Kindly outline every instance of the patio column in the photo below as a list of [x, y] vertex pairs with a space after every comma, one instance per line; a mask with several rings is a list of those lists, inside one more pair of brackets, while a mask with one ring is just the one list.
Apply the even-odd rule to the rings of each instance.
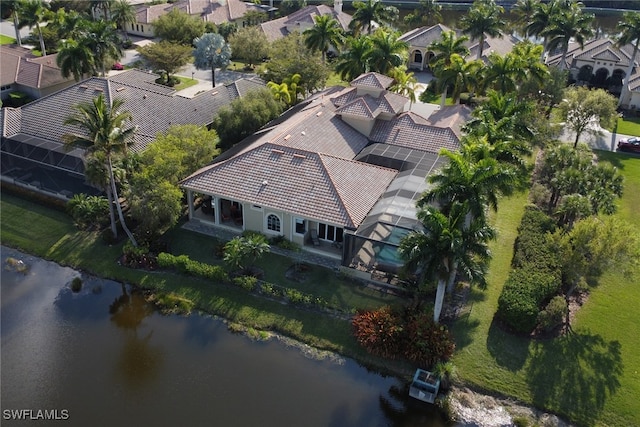
[[187, 190], [188, 212], [188, 216], [190, 221], [193, 217], [193, 197], [192, 190], [188, 189]]

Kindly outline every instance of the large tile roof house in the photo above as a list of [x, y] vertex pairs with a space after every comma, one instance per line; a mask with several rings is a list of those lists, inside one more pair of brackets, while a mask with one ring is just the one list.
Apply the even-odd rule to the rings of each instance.
[[[180, 96], [174, 89], [154, 83], [157, 75], [135, 70], [130, 70], [105, 78], [93, 77], [19, 108], [3, 108], [0, 113], [0, 124], [2, 164], [2, 176], [38, 187], [43, 190], [66, 195], [85, 190], [83, 157], [85, 152], [78, 148], [68, 151], [62, 141], [62, 135], [81, 131], [63, 124], [75, 105], [82, 102], [89, 102], [102, 93], [108, 102], [116, 98], [124, 100], [123, 110], [129, 111], [133, 119], [131, 125], [137, 128], [133, 138], [132, 151], [141, 151], [160, 133], [165, 131], [173, 124], [210, 124], [217, 110], [250, 90], [265, 86], [261, 80], [241, 79], [229, 85], [216, 87], [190, 98]], [[61, 180], [37, 178], [44, 170], [52, 177], [56, 174], [70, 178]]]
[[[603, 38], [586, 42], [582, 47], [577, 43], [570, 43], [564, 64], [560, 64], [562, 57], [561, 53], [547, 57], [547, 65], [561, 66], [565, 69], [569, 70], [573, 78], [577, 80], [584, 74], [591, 76], [590, 83], [595, 86], [604, 87], [615, 93], [621, 93], [621, 85], [630, 67], [634, 48], [632, 45], [618, 46], [611, 39]], [[625, 94], [625, 99], [621, 99], [622, 106], [634, 109], [640, 109], [640, 55], [637, 55], [632, 68], [628, 90]]]
[[[430, 50], [430, 46], [434, 41], [439, 41], [443, 32], [452, 30], [442, 24], [438, 24], [430, 27], [421, 27], [411, 30], [404, 34], [399, 39], [409, 43], [409, 53], [408, 68], [422, 70], [429, 69], [429, 62], [435, 53]], [[510, 52], [518, 40], [512, 36], [506, 34], [501, 38], [487, 37], [484, 42], [482, 60], [486, 60], [489, 54], [493, 52], [503, 55]], [[479, 47], [479, 41], [475, 40], [470, 40], [465, 43], [470, 52], [467, 59], [476, 59]], [[456, 31], [459, 38], [462, 34], [460, 31]]]
[[352, 16], [342, 11], [342, 1], [336, 0], [333, 8], [325, 5], [313, 5], [307, 6], [289, 15], [262, 23], [260, 26], [269, 41], [273, 41], [284, 37], [292, 32], [297, 31], [301, 33], [314, 25], [316, 16], [326, 15], [330, 15], [337, 20], [344, 31], [348, 31]]
[[127, 29], [127, 33], [148, 37], [154, 37], [153, 22], [161, 16], [168, 13], [172, 10], [177, 9], [190, 15], [199, 17], [205, 22], [210, 22], [218, 25], [225, 22], [240, 22], [245, 14], [249, 11], [257, 11], [268, 12], [272, 10], [271, 8], [250, 2], [244, 2], [240, 0], [182, 0], [172, 3], [166, 3], [151, 5], [138, 5], [136, 9], [136, 23], [130, 24]]
[[[315, 94], [255, 134], [215, 159], [212, 163], [183, 180], [181, 184], [188, 192], [190, 221], [239, 232], [243, 230], [259, 231], [271, 236], [283, 236], [310, 251], [320, 251], [341, 260], [342, 265], [392, 270], [399, 268], [395, 250], [401, 237], [418, 225], [415, 203], [427, 186], [425, 178], [444, 163], [439, 154], [440, 148], [459, 149], [459, 122], [469, 118], [471, 111], [464, 107], [443, 108], [432, 121], [408, 110], [409, 99], [388, 91], [393, 79], [376, 73], [367, 73], [353, 80], [350, 87], [333, 87]], [[196, 193], [204, 200], [201, 206], [193, 202]]]
[[0, 78], [1, 96], [3, 100], [7, 99], [10, 93], [18, 91], [28, 94], [32, 98], [36, 99], [62, 89], [75, 83], [73, 77], [64, 78], [56, 62], [56, 54], [43, 57], [37, 57], [30, 52], [32, 50], [14, 45], [0, 45]]

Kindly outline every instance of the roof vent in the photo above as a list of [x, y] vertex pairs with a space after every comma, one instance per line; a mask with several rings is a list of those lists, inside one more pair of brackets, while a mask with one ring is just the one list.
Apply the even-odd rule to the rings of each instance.
[[287, 134], [284, 138], [285, 142], [286, 141], [291, 137], [291, 134]]
[[302, 159], [306, 159], [306, 156], [301, 154], [293, 154], [294, 159], [295, 158]]
[[116, 92], [120, 92], [126, 89], [124, 88], [126, 87], [120, 87], [116, 89]]
[[284, 151], [282, 150], [276, 149], [272, 149], [272, 152], [276, 154], [280, 154], [278, 155], [284, 154]]
[[265, 186], [269, 183], [268, 182], [267, 180], [263, 180], [262, 185]]
[[323, 113], [323, 111], [318, 111], [320, 112], [316, 113], [317, 118], [318, 117], [322, 115]]
[[213, 96], [214, 96], [218, 94], [220, 92], [217, 91], [215, 91], [210, 94]]
[[302, 130], [301, 135], [305, 136], [307, 134], [305, 133], [307, 132], [303, 131]]
[[80, 85], [79, 87], [83, 89], [88, 89], [88, 86], [86, 85]]
[[94, 87], [94, 91], [101, 92], [105, 91], [101, 88], [96, 87], [95, 89]]

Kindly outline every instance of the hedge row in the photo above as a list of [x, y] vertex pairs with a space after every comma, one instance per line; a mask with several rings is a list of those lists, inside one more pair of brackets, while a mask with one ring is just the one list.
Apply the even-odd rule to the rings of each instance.
[[529, 333], [536, 327], [538, 316], [540, 312], [551, 298], [559, 292], [561, 284], [561, 272], [559, 263], [556, 256], [551, 247], [548, 236], [555, 228], [553, 220], [535, 206], [528, 206], [525, 211], [519, 229], [519, 234], [515, 243], [514, 256], [512, 262], [512, 270], [503, 288], [499, 298], [497, 316], [508, 326], [518, 332]]
[[175, 256], [169, 253], [161, 252], [157, 258], [158, 265], [160, 268], [171, 269], [175, 269], [180, 272], [208, 279], [219, 282], [228, 282], [229, 278], [225, 270], [221, 267], [192, 260], [186, 255]]

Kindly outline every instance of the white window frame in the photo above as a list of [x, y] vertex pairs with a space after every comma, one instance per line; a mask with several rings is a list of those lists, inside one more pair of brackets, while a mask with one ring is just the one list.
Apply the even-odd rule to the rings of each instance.
[[[269, 212], [265, 217], [264, 228], [266, 233], [268, 233], [276, 235], [282, 235], [283, 224], [283, 220], [281, 216], [275, 213], [271, 212]], [[269, 219], [272, 215], [278, 219], [278, 223], [279, 229], [278, 231], [270, 229], [269, 226]]]

